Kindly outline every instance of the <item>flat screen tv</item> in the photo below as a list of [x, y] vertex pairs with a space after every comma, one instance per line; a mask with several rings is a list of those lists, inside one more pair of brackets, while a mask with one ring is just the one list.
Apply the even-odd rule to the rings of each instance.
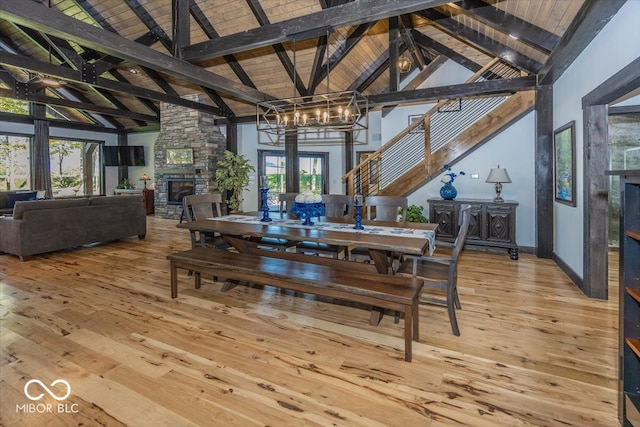
[[145, 166], [144, 146], [103, 146], [104, 160], [105, 166]]

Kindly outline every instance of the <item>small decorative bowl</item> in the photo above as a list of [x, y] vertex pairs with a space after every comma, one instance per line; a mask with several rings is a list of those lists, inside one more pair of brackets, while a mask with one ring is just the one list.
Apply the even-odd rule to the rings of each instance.
[[325, 214], [325, 210], [324, 206], [321, 202], [315, 203], [303, 203], [295, 202], [290, 210], [293, 215], [301, 219], [304, 219], [303, 225], [308, 226], [315, 225], [311, 220], [311, 218], [315, 217], [319, 218]]

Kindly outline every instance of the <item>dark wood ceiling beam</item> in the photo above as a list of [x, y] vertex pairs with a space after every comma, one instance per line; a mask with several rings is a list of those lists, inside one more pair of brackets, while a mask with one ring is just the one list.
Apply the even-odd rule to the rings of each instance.
[[309, 90], [313, 94], [317, 87], [323, 79], [327, 77], [328, 70], [333, 69], [353, 50], [366, 34], [376, 23], [372, 22], [359, 25], [349, 34], [344, 42], [334, 53], [328, 60], [328, 66], [326, 61], [322, 66], [319, 66], [317, 73], [313, 73], [314, 77], [314, 82], [310, 85]]
[[141, 114], [130, 111], [99, 106], [91, 103], [74, 101], [67, 99], [57, 98], [33, 93], [29, 91], [28, 96], [22, 96], [19, 91], [15, 91], [8, 89], [0, 89], [0, 96], [42, 104], [61, 106], [110, 116], [121, 117], [126, 117], [131, 119], [154, 122], [159, 122], [159, 117]]
[[[296, 89], [301, 96], [309, 96], [309, 91], [305, 86], [296, 70], [294, 65], [291, 61], [284, 47], [281, 43], [275, 43], [272, 47], [293, 83], [295, 82]], [[247, 3], [258, 23], [262, 26], [270, 25], [270, 22], [266, 14], [259, 1], [260, 0], [246, 0]], [[294, 50], [295, 48], [295, 39], [294, 41]]]
[[411, 32], [417, 44], [425, 48], [433, 50], [441, 55], [443, 55], [466, 68], [475, 73], [480, 70], [482, 66], [470, 60], [462, 55], [418, 31], [414, 29]]
[[402, 90], [414, 90], [436, 71], [446, 62], [448, 58], [443, 55], [439, 55], [425, 67], [409, 82], [404, 86]]
[[[134, 98], [143, 105], [150, 111], [155, 115], [159, 115], [160, 111], [159, 107], [151, 100], [147, 98], [136, 97]], [[128, 80], [119, 72], [113, 69], [110, 73], [116, 80], [125, 84], [129, 84]], [[179, 96], [177, 93], [174, 95], [170, 92], [169, 95]]]
[[429, 61], [424, 55], [422, 50], [417, 48], [416, 44], [411, 31], [413, 28], [413, 24], [410, 15], [406, 14], [400, 17], [400, 21], [401, 25], [400, 30], [400, 34], [403, 40], [405, 45], [409, 51], [412, 57], [414, 62], [421, 70], [427, 65]]
[[24, 2], [20, 0], [1, 0], [0, 6], [4, 19], [19, 24], [63, 38], [102, 52], [125, 59], [194, 83], [199, 85], [230, 94], [235, 97], [252, 103], [273, 100], [273, 97], [229, 79], [216, 75], [194, 65], [161, 53], [133, 42], [122, 37], [47, 8], [34, 2]]
[[236, 117], [234, 112], [229, 107], [217, 92], [208, 88], [203, 88], [203, 90], [218, 107], [225, 113], [224, 116], [229, 119], [233, 119]]
[[378, 0], [361, 0], [340, 5], [295, 18], [226, 36], [192, 45], [184, 49], [184, 59], [192, 62], [204, 60], [280, 43], [298, 35], [298, 40], [303, 33], [309, 38], [318, 37], [313, 31], [328, 27], [337, 28], [352, 26], [426, 9], [446, 4], [448, 0], [404, 0], [400, 1]]
[[[195, 21], [210, 39], [214, 39], [220, 36], [194, 0], [190, 0], [190, 12]], [[245, 85], [255, 89], [256, 86], [251, 79], [238, 62], [234, 55], [224, 55], [223, 58], [241, 82]]]
[[507, 35], [513, 36], [517, 36], [518, 40], [547, 54], [554, 50], [560, 39], [560, 37], [542, 28], [532, 24], [506, 12], [500, 10], [492, 5], [488, 4], [481, 0], [463, 0], [450, 4], [457, 10], [477, 20], [490, 27]]
[[389, 41], [389, 77], [388, 92], [395, 92], [399, 90], [400, 78], [399, 66], [398, 66], [400, 54], [400, 44], [399, 21], [398, 17], [389, 17], [389, 31], [388, 35]]
[[477, 31], [463, 25], [450, 17], [435, 10], [423, 10], [416, 13], [433, 22], [444, 31], [449, 34], [463, 40], [468, 44], [494, 57], [500, 58], [504, 61], [528, 72], [536, 75], [543, 65], [529, 57], [477, 32]]
[[182, 59], [182, 49], [190, 44], [190, 15], [189, 8], [190, 10], [189, 0], [172, 0], [172, 30], [173, 50], [172, 52], [175, 57]]
[[315, 87], [314, 82], [321, 80], [320, 75], [323, 72], [322, 67], [323, 59], [325, 56], [328, 40], [327, 34], [318, 38], [316, 50], [313, 63], [311, 70], [309, 82], [308, 87], [311, 92], [315, 91]]
[[[51, 128], [55, 128], [72, 129], [90, 131], [112, 134], [119, 134], [124, 128], [114, 129], [108, 128], [101, 125], [65, 121], [49, 118], [47, 118]], [[31, 116], [19, 114], [0, 112], [0, 122], [22, 123], [27, 124], [33, 124], [34, 118]]]
[[[123, 59], [115, 57], [111, 55], [105, 55], [92, 63], [95, 68], [97, 76], [109, 71], [124, 61]], [[157, 34], [151, 31], [150, 31], [139, 37], [134, 41], [145, 46], [151, 46], [160, 39]]]
[[624, 4], [627, 0], [609, 0], [604, 2], [596, 0], [586, 0], [565, 32], [558, 45], [551, 54], [538, 74], [539, 85], [550, 85], [556, 82], [557, 80], [604, 27]]
[[349, 88], [349, 90], [355, 90], [358, 92], [362, 93], [389, 68], [389, 51], [385, 50], [368, 68], [370, 71], [366, 74], [361, 75], [358, 79], [356, 79]]
[[156, 22], [141, 4], [138, 0], [124, 0], [124, 1], [139, 19], [149, 30], [158, 34], [160, 43], [164, 46], [168, 53], [173, 54], [174, 49], [172, 41], [165, 32], [163, 28], [156, 23]]
[[[216, 115], [223, 115], [221, 110], [212, 106], [188, 100], [124, 83], [98, 77], [95, 86], [129, 95], [140, 97], [157, 101], [165, 102], [186, 107]], [[35, 60], [31, 58], [0, 51], [0, 64], [8, 65], [42, 73], [67, 80], [71, 81], [82, 82], [81, 72]]]
[[445, 86], [420, 89], [409, 91], [402, 91], [390, 93], [373, 95], [368, 96], [370, 103], [380, 106], [408, 103], [413, 103], [424, 102], [465, 97], [473, 97], [488, 96], [511, 93], [519, 91], [535, 89], [536, 85], [536, 76], [527, 76], [510, 79], [490, 80], [478, 82]]

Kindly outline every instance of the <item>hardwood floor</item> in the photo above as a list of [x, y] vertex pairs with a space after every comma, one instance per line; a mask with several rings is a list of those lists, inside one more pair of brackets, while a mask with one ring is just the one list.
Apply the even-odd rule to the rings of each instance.
[[[462, 252], [458, 284], [463, 309], [457, 312], [462, 336], [453, 336], [443, 307], [421, 306], [420, 343], [414, 343], [412, 364], [403, 361], [402, 323], [394, 325], [393, 316], [385, 316], [378, 327], [368, 326], [369, 310], [265, 288], [242, 286], [220, 294], [220, 283], [205, 282], [200, 290], [193, 289], [193, 278], [181, 275], [180, 298], [170, 300], [167, 253], [191, 247], [188, 232], [174, 228], [176, 221], [149, 218], [147, 238], [140, 242], [138, 238], [38, 256], [25, 263], [10, 255], [0, 256], [1, 313], [0, 424], [4, 426], [190, 426], [430, 426], [453, 425], [492, 426], [617, 426], [617, 267], [612, 264], [609, 301], [587, 299], [552, 262], [521, 253], [519, 261], [511, 261], [506, 253]], [[58, 402], [37, 382], [27, 387], [31, 397], [44, 393], [42, 400], [30, 401], [24, 392], [26, 382], [37, 378], [60, 398], [66, 391], [63, 385], [50, 386], [57, 378], [68, 381], [72, 395]]]

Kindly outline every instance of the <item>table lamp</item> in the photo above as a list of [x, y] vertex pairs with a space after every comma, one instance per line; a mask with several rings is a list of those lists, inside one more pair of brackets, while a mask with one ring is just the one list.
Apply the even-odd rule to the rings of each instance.
[[147, 186], [147, 181], [151, 179], [147, 176], [149, 175], [143, 174], [141, 178], [139, 179], [143, 181], [144, 181], [144, 187], [146, 190]]
[[502, 168], [498, 165], [497, 168], [492, 168], [489, 175], [486, 180], [487, 183], [495, 183], [496, 196], [493, 201], [499, 203], [504, 202], [500, 195], [502, 190], [502, 183], [510, 183], [512, 182], [510, 178], [506, 169]]

